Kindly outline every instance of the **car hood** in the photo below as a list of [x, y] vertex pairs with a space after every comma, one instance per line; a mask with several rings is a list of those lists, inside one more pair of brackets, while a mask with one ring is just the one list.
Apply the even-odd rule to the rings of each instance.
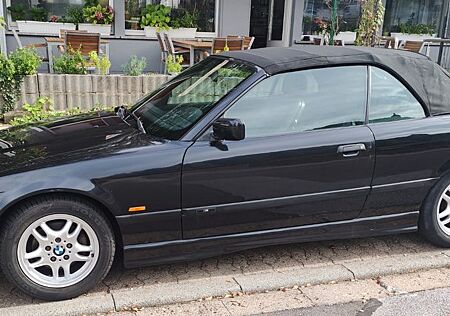
[[88, 160], [115, 154], [126, 149], [161, 143], [130, 126], [114, 114], [108, 113], [98, 113], [89, 115], [79, 115], [59, 120], [30, 125], [14, 127], [0, 131], [0, 175], [28, 170], [39, 167], [46, 167], [83, 160]]

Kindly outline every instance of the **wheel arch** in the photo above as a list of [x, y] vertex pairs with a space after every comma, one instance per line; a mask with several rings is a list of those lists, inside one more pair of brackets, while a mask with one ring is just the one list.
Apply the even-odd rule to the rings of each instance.
[[116, 254], [122, 258], [123, 252], [123, 243], [121, 231], [120, 227], [110, 208], [103, 202], [96, 198], [84, 192], [73, 190], [67, 190], [60, 189], [56, 190], [50, 190], [34, 192], [20, 197], [14, 200], [9, 202], [6, 206], [2, 208], [0, 215], [0, 223], [5, 223], [4, 219], [8, 216], [13, 212], [14, 208], [29, 201], [37, 198], [53, 196], [66, 196], [79, 198], [88, 202], [92, 204], [98, 208], [107, 219], [113, 228], [113, 232], [117, 247], [116, 248]]

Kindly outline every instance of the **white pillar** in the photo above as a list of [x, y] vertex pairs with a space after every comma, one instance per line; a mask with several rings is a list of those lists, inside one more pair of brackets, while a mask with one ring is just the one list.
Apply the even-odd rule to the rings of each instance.
[[[0, 52], [6, 56], [7, 52], [6, 41], [5, 33], [5, 29], [0, 29]], [[0, 4], [0, 16], [3, 17], [4, 15], [3, 0]]]

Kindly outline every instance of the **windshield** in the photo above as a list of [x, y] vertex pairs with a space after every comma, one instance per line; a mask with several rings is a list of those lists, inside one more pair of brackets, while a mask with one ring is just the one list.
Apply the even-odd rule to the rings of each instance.
[[209, 58], [187, 70], [167, 84], [163, 88], [140, 101], [133, 107], [132, 114], [138, 120], [138, 125], [149, 135], [170, 140], [178, 140], [215, 106], [217, 102], [256, 71], [255, 67], [228, 59], [216, 58]]

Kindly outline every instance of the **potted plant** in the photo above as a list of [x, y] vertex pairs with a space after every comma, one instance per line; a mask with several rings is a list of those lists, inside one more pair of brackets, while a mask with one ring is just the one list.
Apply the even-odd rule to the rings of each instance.
[[190, 12], [184, 9], [173, 9], [171, 13], [171, 29], [168, 31], [171, 37], [178, 38], [196, 38], [197, 27], [199, 14], [197, 11]]
[[67, 23], [61, 19], [56, 16], [52, 16], [48, 21], [48, 12], [44, 8], [37, 6], [32, 7], [27, 11], [23, 5], [19, 4], [18, 5], [12, 6], [8, 8], [9, 11], [13, 20], [16, 20], [18, 26], [19, 32], [26, 33], [44, 34], [59, 35], [60, 29], [71, 30], [75, 30], [75, 24], [71, 23]]
[[144, 27], [145, 36], [153, 38], [156, 38], [156, 32], [164, 31], [169, 29], [169, 24], [171, 20], [171, 8], [160, 4], [154, 5], [156, 4], [148, 4], [142, 11], [141, 21], [140, 24], [143, 29]]
[[114, 12], [112, 7], [108, 6], [104, 7], [99, 4], [91, 6], [85, 6], [83, 9], [83, 13], [86, 23], [82, 23], [78, 24], [79, 30], [84, 30], [89, 32], [98, 33], [102, 35], [111, 35], [111, 26], [114, 16]]
[[421, 24], [413, 24], [411, 20], [406, 23], [401, 23], [394, 29], [398, 32], [391, 32], [391, 36], [397, 38], [402, 41], [410, 40], [411, 41], [422, 41], [428, 38], [438, 36], [435, 33], [435, 29], [433, 25]]

